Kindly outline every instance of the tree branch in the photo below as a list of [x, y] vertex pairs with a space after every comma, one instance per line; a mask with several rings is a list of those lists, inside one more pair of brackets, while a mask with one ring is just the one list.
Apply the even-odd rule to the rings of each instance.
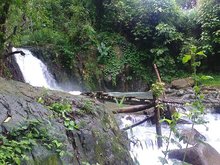
[[10, 52], [4, 55], [4, 57], [5, 59], [11, 56], [12, 55], [19, 53], [23, 56], [26, 54], [22, 51], [13, 51], [15, 52]]

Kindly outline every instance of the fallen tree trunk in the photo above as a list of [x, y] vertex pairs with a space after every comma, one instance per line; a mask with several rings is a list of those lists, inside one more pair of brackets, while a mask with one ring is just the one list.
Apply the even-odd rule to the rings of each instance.
[[154, 105], [152, 102], [152, 104], [144, 105], [138, 105], [127, 107], [120, 108], [116, 110], [113, 111], [114, 114], [119, 113], [132, 113], [142, 111], [148, 109], [155, 106]]

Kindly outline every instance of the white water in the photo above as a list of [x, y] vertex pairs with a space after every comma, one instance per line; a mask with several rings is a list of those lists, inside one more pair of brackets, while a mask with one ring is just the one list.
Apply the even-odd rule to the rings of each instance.
[[[28, 83], [33, 86], [39, 87], [43, 87], [54, 90], [58, 90], [62, 91], [62, 88], [60, 87], [59, 86], [54, 78], [54, 77], [48, 70], [46, 65], [40, 60], [34, 56], [32, 54], [29, 50], [21, 48], [12, 48], [12, 51], [20, 51], [24, 52], [25, 55], [20, 55], [22, 54], [18, 53], [14, 55], [17, 63], [21, 71], [23, 76], [26, 83]], [[74, 95], [78, 95], [82, 92], [78, 91], [66, 91]]]
[[[148, 122], [149, 123], [144, 123], [127, 131], [129, 138], [132, 142], [130, 144], [131, 149], [130, 153], [133, 158], [137, 160], [140, 165], [161, 165], [161, 163], [159, 159], [159, 157], [164, 157], [163, 153], [161, 152], [166, 150], [166, 144], [164, 143], [162, 148], [160, 149], [157, 148], [156, 137], [156, 133], [155, 126]], [[195, 127], [201, 134], [205, 136], [207, 140], [206, 142], [210, 144], [212, 146], [220, 153], [220, 131], [216, 130], [220, 125], [220, 114], [208, 114], [204, 117], [209, 123], [205, 125], [207, 126], [206, 127], [202, 125], [196, 125]], [[144, 119], [144, 116], [131, 116], [127, 115], [122, 117], [122, 122], [124, 123], [120, 126], [123, 128], [125, 127], [133, 124]], [[168, 137], [169, 133], [169, 129], [167, 125], [162, 125], [162, 135]], [[173, 149], [178, 148], [176, 145], [172, 144], [171, 143], [169, 149]], [[180, 127], [191, 127], [191, 125], [180, 125]], [[184, 149], [186, 146], [186, 144], [181, 143], [181, 145]], [[170, 160], [169, 159], [169, 164], [173, 164], [174, 163]]]

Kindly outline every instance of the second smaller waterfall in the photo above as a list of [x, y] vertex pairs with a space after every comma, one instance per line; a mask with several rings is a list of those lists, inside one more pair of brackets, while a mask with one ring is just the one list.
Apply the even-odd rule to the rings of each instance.
[[16, 62], [17, 62], [22, 73], [25, 81], [26, 82], [33, 86], [49, 88], [50, 89], [59, 89], [59, 88], [53, 76], [48, 70], [45, 64], [37, 58], [34, 56], [32, 54], [29, 50], [20, 48], [13, 48], [12, 51], [23, 51], [25, 55], [24, 56], [19, 53], [15, 54]]

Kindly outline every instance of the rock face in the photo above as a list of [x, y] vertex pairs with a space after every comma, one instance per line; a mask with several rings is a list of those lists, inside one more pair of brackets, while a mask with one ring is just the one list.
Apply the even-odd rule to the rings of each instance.
[[[30, 86], [30, 85], [14, 81], [7, 81], [0, 77], [0, 120], [1, 126], [0, 128], [2, 136], [7, 136], [22, 125], [26, 127], [25, 128], [29, 126], [27, 121], [38, 121], [43, 128], [47, 130], [46, 133], [55, 140], [63, 145], [62, 150], [69, 153], [62, 156], [58, 156], [55, 151], [49, 149], [44, 146], [40, 142], [33, 146], [30, 152], [26, 153], [29, 158], [28, 162], [23, 161], [23, 164], [27, 164], [62, 165], [60, 164], [69, 165], [67, 164], [76, 165], [84, 163], [107, 165], [111, 165], [115, 164], [126, 165], [134, 164], [129, 153], [129, 144], [125, 135], [121, 133], [112, 114], [104, 108], [104, 106], [95, 100], [88, 99], [82, 96], [74, 96], [67, 93], [47, 90]], [[71, 107], [71, 112], [65, 115], [70, 115], [79, 128], [68, 131], [64, 123], [64, 119], [62, 116], [58, 116], [52, 111], [47, 108], [50, 104], [62, 102], [64, 101], [70, 103]], [[37, 102], [41, 97], [41, 103]]]
[[193, 165], [219, 165], [220, 159], [220, 155], [213, 147], [206, 143], [200, 143], [198, 144], [197, 144], [193, 147], [186, 149], [179, 149], [170, 151], [168, 155], [170, 159], [177, 159], [182, 161], [184, 158], [184, 154], [185, 156], [185, 162], [189, 163]]
[[[210, 112], [215, 112], [219, 113], [220, 101], [220, 89], [211, 87], [207, 87], [203, 86], [205, 87], [201, 87], [201, 92], [204, 96], [204, 98], [202, 101], [206, 107], [210, 109], [212, 111]], [[193, 90], [192, 87], [187, 87], [189, 88], [181, 89], [175, 89], [167, 88], [165, 92], [168, 102], [170, 99], [170, 101], [182, 103], [191, 102], [195, 101], [195, 95]]]
[[171, 83], [172, 88], [179, 89], [187, 88], [188, 87], [192, 87], [194, 85], [194, 81], [193, 78], [189, 77], [187, 78], [181, 79], [173, 80]]

